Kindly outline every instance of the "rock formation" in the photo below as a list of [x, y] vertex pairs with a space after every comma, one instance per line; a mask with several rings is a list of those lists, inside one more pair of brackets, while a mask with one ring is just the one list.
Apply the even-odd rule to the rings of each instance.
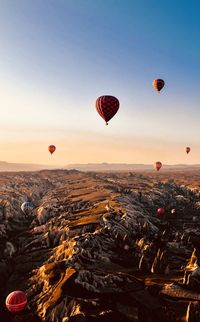
[[[2, 321], [36, 321], [55, 322], [78, 321], [110, 321], [108, 320], [145, 322], [166, 321], [199, 321], [200, 279], [200, 218], [199, 213], [200, 197], [198, 184], [188, 185], [191, 175], [178, 173], [176, 184], [174, 179], [175, 173], [163, 174], [159, 181], [154, 173], [84, 173], [74, 170], [67, 171], [61, 170], [45, 171], [26, 173], [1, 173], [0, 178], [1, 183], [0, 198], [0, 299], [2, 311]], [[6, 295], [17, 288], [26, 292], [29, 304], [23, 312], [13, 315], [7, 312], [4, 303]], [[27, 200], [31, 200], [34, 206], [32, 213], [25, 217], [20, 208], [21, 204]], [[156, 211], [160, 206], [166, 210], [164, 216], [158, 217]]]

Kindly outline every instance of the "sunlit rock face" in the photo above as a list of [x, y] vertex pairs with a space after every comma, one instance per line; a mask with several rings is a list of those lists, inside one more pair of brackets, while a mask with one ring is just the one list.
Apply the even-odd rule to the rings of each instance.
[[[1, 174], [0, 207], [0, 278], [2, 317], [6, 321], [43, 321], [47, 322], [76, 321], [106, 321], [110, 320], [147, 322], [164, 321], [180, 321], [187, 318], [190, 322], [192, 317], [199, 308], [195, 303], [200, 297], [200, 276], [199, 272], [200, 250], [200, 210], [199, 185], [192, 184], [192, 176], [196, 179], [199, 174], [171, 173], [160, 175], [160, 182], [154, 173], [84, 173], [75, 170], [69, 171], [58, 170], [29, 173]], [[27, 293], [29, 306], [19, 315], [12, 315], [5, 310], [4, 300], [10, 291], [21, 289]], [[34, 208], [28, 216], [24, 215], [20, 208], [23, 201], [32, 201]], [[157, 208], [164, 208], [165, 212], [161, 217], [157, 215]]]

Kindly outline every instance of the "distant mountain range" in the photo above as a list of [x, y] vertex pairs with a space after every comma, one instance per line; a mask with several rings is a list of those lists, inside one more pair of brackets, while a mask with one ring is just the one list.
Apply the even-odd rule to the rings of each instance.
[[0, 172], [7, 172], [12, 171], [16, 172], [21, 171], [36, 171], [44, 169], [52, 169], [56, 167], [54, 167], [36, 164], [17, 163], [10, 163], [2, 161], [0, 161]]
[[[152, 164], [137, 164], [115, 163], [99, 163], [77, 164], [70, 164], [66, 166], [53, 166], [37, 164], [16, 163], [12, 163], [1, 161], [0, 162], [0, 172], [4, 172], [13, 171], [15, 172], [20, 171], [38, 171], [44, 169], [50, 169], [48, 170], [55, 169], [76, 169], [82, 171], [127, 171], [152, 170], [153, 168]], [[183, 164], [178, 164], [176, 165], [164, 165], [163, 169], [171, 170], [175, 169], [179, 169], [180, 170], [185, 168], [186, 169], [200, 169], [200, 164], [189, 165]]]
[[[153, 165], [151, 164], [136, 164], [116, 163], [90, 163], [86, 164], [71, 164], [64, 168], [67, 169], [76, 169], [82, 171], [126, 171], [153, 170]], [[185, 168], [189, 169], [194, 168], [199, 168], [200, 170], [200, 164], [189, 165], [183, 164], [178, 164], [176, 165], [165, 165], [164, 164], [163, 169], [169, 169], [167, 170], [174, 169], [180, 169], [180, 170]]]

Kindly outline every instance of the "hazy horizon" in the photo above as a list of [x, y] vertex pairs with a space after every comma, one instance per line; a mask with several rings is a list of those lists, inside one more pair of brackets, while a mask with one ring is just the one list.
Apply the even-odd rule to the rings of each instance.
[[[46, 166], [51, 168], [55, 168], [58, 167], [58, 168], [74, 166], [88, 166], [92, 165], [103, 166], [117, 165], [124, 166], [148, 166], [154, 168], [154, 164], [150, 163], [136, 163], [116, 162], [100, 162], [76, 163], [71, 163], [63, 165], [59, 164], [52, 165], [37, 163], [25, 163], [9, 162], [1, 160], [0, 161], [0, 166], [7, 165], [12, 165], [17, 164], [15, 165], [34, 166]], [[200, 166], [200, 163], [193, 163], [189, 164], [183, 163], [177, 163], [173, 164], [163, 163], [163, 166], [171, 167], [176, 166], [182, 166], [189, 167], [196, 166]]]
[[[198, 15], [200, 4], [183, 0], [180, 5], [171, 1], [164, 2], [150, 1], [97, 0], [39, 1], [29, 2], [22, 0], [18, 2], [7, 0], [0, 3], [0, 33], [1, 39], [0, 62], [1, 109], [0, 128], [0, 158], [12, 163], [22, 163], [45, 164], [51, 166], [63, 166], [76, 163], [127, 163], [152, 164], [158, 160], [165, 164], [198, 164], [200, 157], [199, 128], [200, 111], [199, 107], [200, 95], [199, 87], [200, 51], [199, 39], [200, 23]], [[107, 126], [97, 113], [95, 107], [96, 98], [104, 93], [116, 96], [120, 102], [120, 110]], [[153, 90], [152, 80], [156, 78], [163, 78], [167, 84], [159, 94]], [[56, 144], [57, 151], [51, 156], [48, 151], [49, 144]], [[191, 151], [187, 156], [185, 146], [191, 146]]]

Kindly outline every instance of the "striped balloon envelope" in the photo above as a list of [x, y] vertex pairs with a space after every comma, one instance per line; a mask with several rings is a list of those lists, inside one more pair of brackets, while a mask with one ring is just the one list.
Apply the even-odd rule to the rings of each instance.
[[188, 154], [190, 152], [191, 148], [190, 147], [186, 147], [186, 153]]
[[156, 79], [152, 81], [154, 82], [152, 83], [155, 90], [159, 92], [160, 92], [162, 88], [163, 88], [165, 84], [164, 80], [160, 79]]
[[162, 163], [159, 161], [158, 161], [154, 163], [154, 167], [158, 172], [162, 166]]
[[96, 101], [96, 109], [100, 116], [105, 120], [106, 124], [107, 125], [108, 125], [108, 121], [117, 113], [120, 104], [118, 99], [116, 97], [108, 95], [103, 95], [105, 96], [100, 96]]
[[54, 145], [50, 145], [48, 148], [49, 152], [52, 154], [55, 152], [56, 148], [56, 146]]
[[26, 295], [23, 291], [17, 290], [9, 294], [6, 299], [6, 303], [5, 303], [8, 310], [8, 311], [13, 312], [13, 313], [22, 311], [26, 306], [27, 304], [27, 299]]

